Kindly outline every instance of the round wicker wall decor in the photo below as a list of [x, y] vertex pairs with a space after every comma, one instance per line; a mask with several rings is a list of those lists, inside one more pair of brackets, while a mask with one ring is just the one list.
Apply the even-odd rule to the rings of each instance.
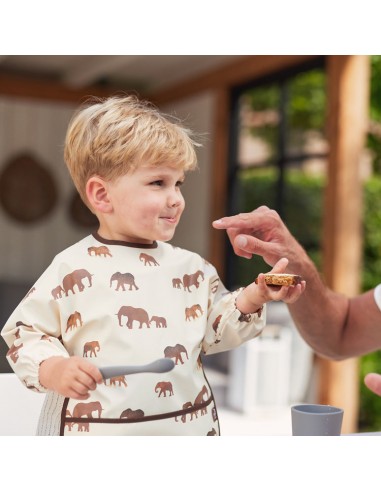
[[39, 220], [49, 214], [57, 203], [57, 190], [55, 182], [50, 172], [43, 166], [32, 156], [28, 154], [22, 154], [13, 158], [5, 165], [0, 174], [0, 202], [3, 208], [9, 216], [15, 220], [25, 223], [30, 223]]

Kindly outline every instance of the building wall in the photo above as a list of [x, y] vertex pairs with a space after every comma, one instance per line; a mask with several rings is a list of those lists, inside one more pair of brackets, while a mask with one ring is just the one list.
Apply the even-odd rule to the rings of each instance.
[[[88, 234], [91, 230], [77, 225], [70, 219], [68, 211], [74, 188], [63, 160], [63, 143], [68, 123], [75, 107], [67, 104], [16, 99], [1, 97], [0, 102], [0, 172], [10, 159], [23, 152], [31, 154], [51, 172], [57, 187], [57, 204], [49, 215], [38, 222], [27, 224], [15, 221], [0, 206], [0, 282], [31, 284], [48, 265], [56, 253]], [[208, 187], [211, 146], [211, 117], [213, 106], [213, 98], [208, 94], [190, 98], [174, 106], [162, 108], [165, 112], [174, 114], [197, 133], [203, 145], [198, 151], [200, 170], [189, 174], [183, 189], [186, 200], [186, 210], [173, 242], [176, 245], [194, 250], [203, 255], [208, 256], [208, 233], [210, 222]]]
[[199, 169], [188, 174], [184, 185], [182, 189], [186, 203], [184, 214], [172, 242], [176, 245], [197, 252], [208, 259], [209, 253], [209, 243], [212, 217], [211, 216], [211, 202], [213, 198], [210, 194], [212, 155], [213, 133], [213, 121], [215, 98], [212, 92], [205, 92], [165, 107], [161, 108], [164, 112], [172, 114], [179, 118], [184, 125], [190, 128], [196, 133], [195, 140], [203, 145], [197, 149]]
[[34, 223], [24, 224], [13, 219], [0, 206], [0, 281], [5, 282], [31, 284], [47, 266], [56, 253], [88, 232], [72, 224], [67, 212], [73, 189], [69, 176], [63, 161], [63, 144], [66, 128], [74, 108], [70, 105], [8, 98], [2, 97], [0, 101], [0, 172], [11, 159], [24, 152], [33, 155], [37, 161], [50, 171], [57, 188], [57, 203], [49, 215]]

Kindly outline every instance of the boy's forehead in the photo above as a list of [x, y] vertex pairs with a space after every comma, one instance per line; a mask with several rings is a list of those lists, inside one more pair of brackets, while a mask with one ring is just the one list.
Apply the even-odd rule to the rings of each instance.
[[148, 165], [144, 165], [138, 168], [143, 174], [150, 175], [158, 176], [163, 175], [175, 175], [184, 176], [185, 174], [184, 170], [181, 168], [173, 166], [162, 166]]

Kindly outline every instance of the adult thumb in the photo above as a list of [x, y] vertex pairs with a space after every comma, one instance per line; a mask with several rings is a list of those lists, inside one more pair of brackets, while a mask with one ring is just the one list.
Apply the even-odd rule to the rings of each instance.
[[365, 385], [373, 392], [379, 396], [381, 396], [381, 375], [379, 374], [374, 373], [370, 373], [365, 376], [364, 381]]

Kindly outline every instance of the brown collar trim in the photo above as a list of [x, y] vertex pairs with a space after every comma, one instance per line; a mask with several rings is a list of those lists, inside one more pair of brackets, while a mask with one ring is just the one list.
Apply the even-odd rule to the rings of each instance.
[[117, 245], [121, 246], [137, 248], [144, 249], [154, 249], [158, 247], [158, 244], [155, 240], [152, 244], [142, 243], [135, 243], [123, 241], [106, 239], [102, 237], [97, 233], [99, 232], [94, 232], [92, 235], [96, 240], [104, 244], [111, 245]]

